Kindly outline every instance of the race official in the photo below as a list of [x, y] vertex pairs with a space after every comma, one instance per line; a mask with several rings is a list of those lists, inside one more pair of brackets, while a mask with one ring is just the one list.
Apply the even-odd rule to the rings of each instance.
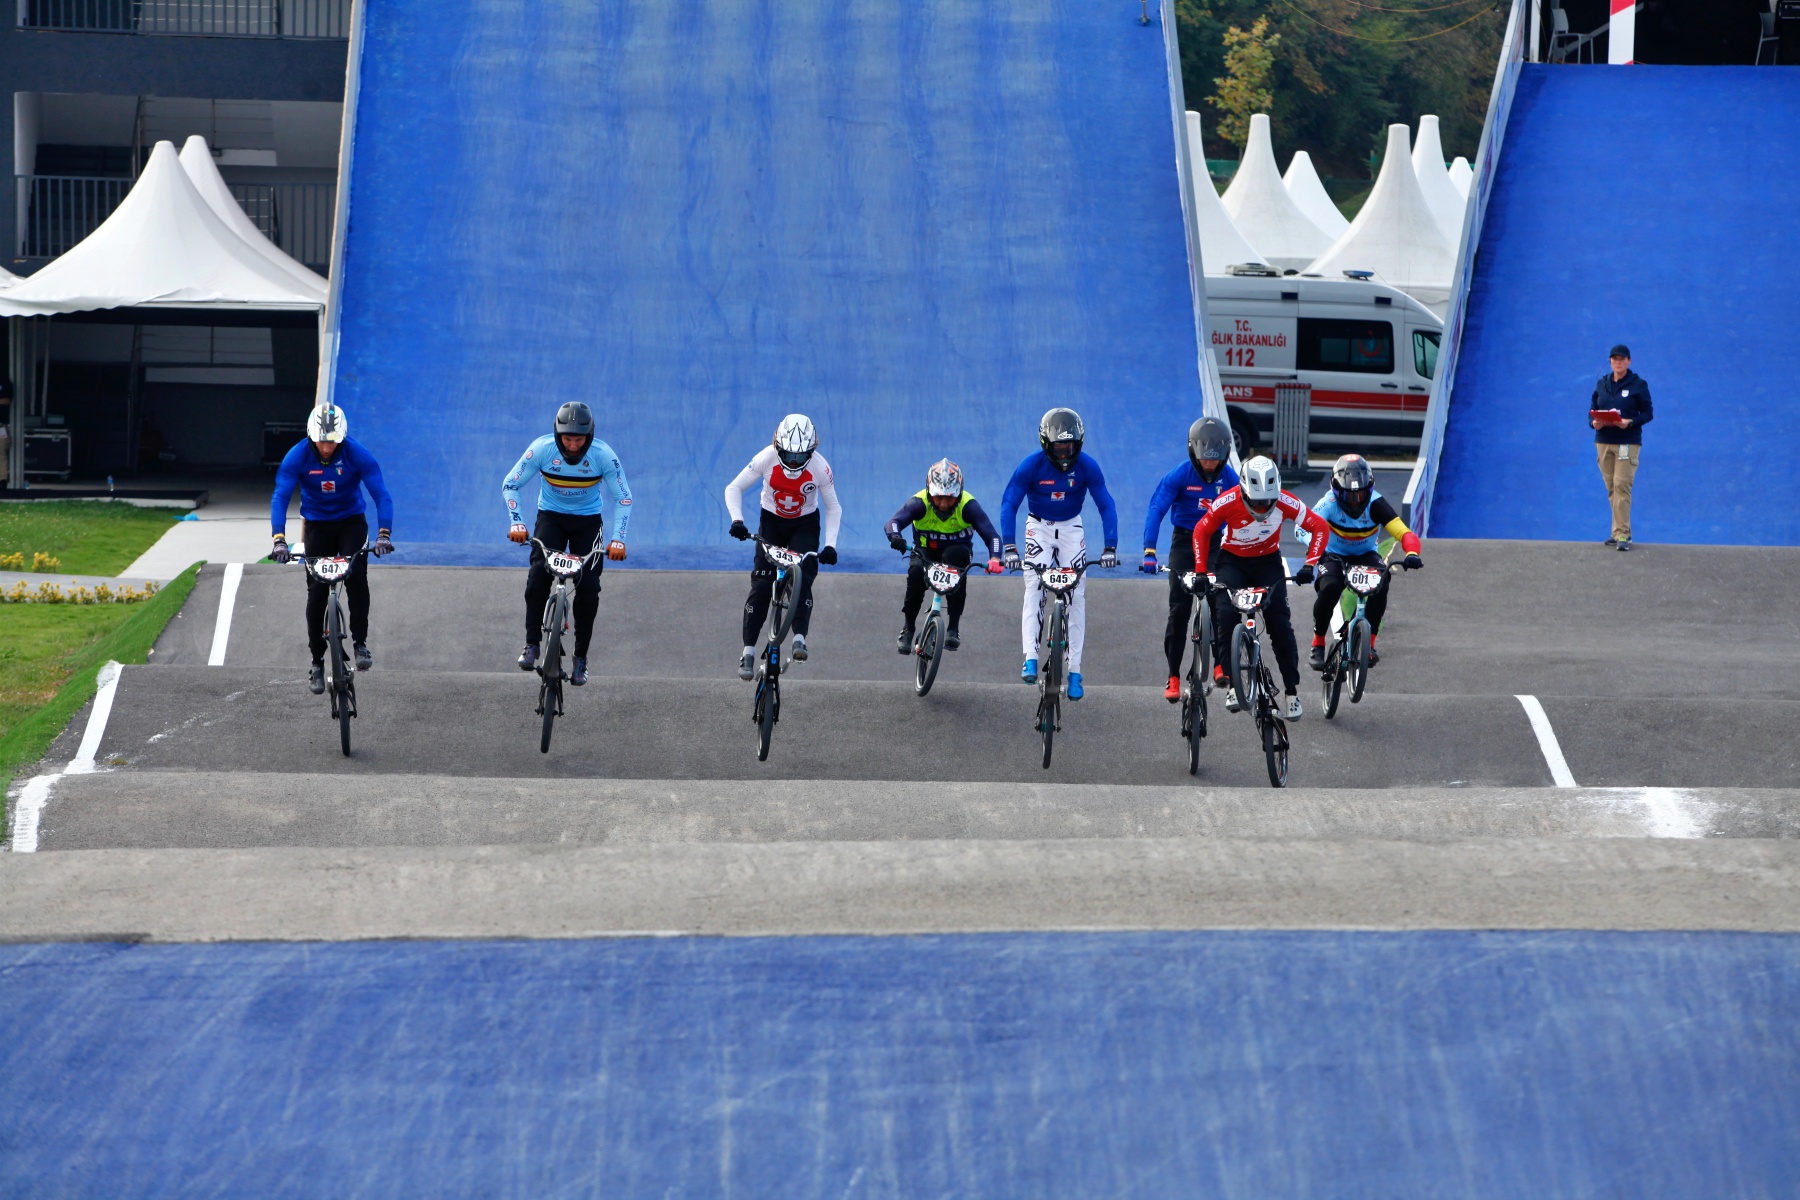
[[1654, 415], [1649, 387], [1642, 377], [1631, 370], [1631, 353], [1626, 345], [1618, 344], [1609, 353], [1610, 371], [1597, 381], [1590, 402], [1590, 426], [1594, 429], [1598, 465], [1611, 505], [1611, 535], [1602, 545], [1626, 552], [1632, 548], [1631, 509], [1634, 482], [1642, 453], [1642, 426], [1650, 422]]

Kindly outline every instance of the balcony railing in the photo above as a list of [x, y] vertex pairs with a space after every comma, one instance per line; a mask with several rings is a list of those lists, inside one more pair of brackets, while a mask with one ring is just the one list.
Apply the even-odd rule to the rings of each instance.
[[[18, 176], [16, 182], [21, 219], [18, 256], [42, 260], [55, 257], [73, 247], [112, 214], [134, 183], [132, 179], [35, 176]], [[231, 183], [228, 187], [254, 225], [287, 254], [323, 274], [329, 262], [335, 217], [335, 183]]]
[[25, 0], [20, 7], [19, 26], [26, 29], [141, 34], [283, 38], [342, 39], [349, 37], [351, 0]]

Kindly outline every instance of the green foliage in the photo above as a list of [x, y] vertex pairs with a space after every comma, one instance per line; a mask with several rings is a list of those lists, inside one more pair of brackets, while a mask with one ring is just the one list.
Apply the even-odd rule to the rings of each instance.
[[20, 554], [29, 561], [36, 555], [48, 555], [61, 562], [51, 569], [72, 574], [117, 575], [161, 537], [180, 515], [176, 510], [138, 507], [120, 502], [69, 500], [59, 501], [0, 502], [0, 555]]
[[1248, 31], [1231, 25], [1224, 34], [1226, 75], [1214, 80], [1217, 90], [1207, 101], [1223, 115], [1216, 125], [1219, 136], [1241, 148], [1247, 140], [1251, 116], [1272, 108], [1273, 98], [1268, 86], [1275, 58], [1274, 51], [1281, 35], [1269, 33], [1269, 20], [1260, 16]]
[[128, 664], [147, 662], [149, 651], [194, 587], [200, 564], [196, 563], [161, 590], [153, 600], [136, 605], [25, 605], [8, 607], [3, 618], [7, 636], [0, 640], [0, 796], [20, 768], [38, 761], [79, 709], [94, 695], [98, 670], [108, 659]]
[[1273, 61], [1266, 76], [1277, 159], [1284, 167], [1295, 150], [1307, 149], [1322, 174], [1344, 180], [1371, 179], [1371, 155], [1380, 156], [1389, 123], [1416, 124], [1420, 114], [1439, 115], [1446, 155], [1474, 157], [1506, 21], [1506, 6], [1498, 0], [1476, 0], [1440, 9], [1445, 0], [1380, 0], [1379, 7], [1362, 0], [1175, 0], [1187, 108], [1224, 114], [1223, 119], [1206, 121], [1206, 156], [1235, 159], [1238, 150], [1225, 132], [1238, 102], [1221, 81], [1236, 83], [1228, 57], [1241, 46], [1227, 42], [1231, 29], [1254, 31], [1264, 21]]

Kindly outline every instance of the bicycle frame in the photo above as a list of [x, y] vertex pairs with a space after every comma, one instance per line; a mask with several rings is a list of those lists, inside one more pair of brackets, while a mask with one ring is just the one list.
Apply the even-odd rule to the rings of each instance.
[[539, 751], [548, 754], [554, 719], [564, 715], [562, 652], [562, 637], [571, 620], [574, 590], [582, 573], [605, 555], [602, 533], [597, 529], [593, 545], [587, 554], [578, 556], [552, 549], [535, 536], [528, 543], [538, 550], [553, 581], [541, 619], [541, 660], [536, 670], [541, 680], [536, 713], [543, 718]]
[[351, 753], [350, 721], [357, 716], [353, 670], [344, 651], [343, 642], [348, 633], [342, 598], [342, 586], [358, 561], [367, 558], [371, 547], [366, 545], [349, 556], [309, 557], [304, 552], [304, 545], [296, 545], [289, 560], [302, 566], [308, 577], [327, 585], [328, 591], [325, 619], [329, 681], [328, 690], [331, 716], [339, 722], [341, 751], [347, 758]]
[[1353, 563], [1344, 564], [1345, 593], [1340, 611], [1346, 613], [1332, 638], [1321, 677], [1325, 718], [1332, 719], [1338, 709], [1343, 683], [1347, 676], [1352, 684], [1352, 703], [1360, 703], [1366, 684], [1369, 652], [1373, 639], [1373, 631], [1366, 618], [1369, 601], [1392, 580], [1392, 568], [1384, 559], [1379, 566]]
[[773, 727], [779, 718], [779, 680], [781, 673], [781, 644], [788, 634], [796, 614], [792, 603], [794, 573], [810, 558], [817, 558], [817, 551], [800, 552], [768, 542], [759, 535], [753, 535], [753, 541], [761, 548], [761, 552], [776, 568], [769, 624], [769, 633], [761, 658], [761, 667], [756, 680], [753, 720], [759, 730], [757, 759], [766, 760], [771, 743]]
[[933, 683], [944, 652], [944, 630], [947, 625], [947, 598], [964, 579], [964, 572], [945, 563], [927, 562], [924, 566], [925, 581], [933, 594], [931, 604], [913, 644], [915, 663], [915, 694], [922, 697], [928, 693]]
[[[1070, 597], [1085, 572], [1086, 564], [1070, 567], [1040, 565], [1026, 561], [1021, 566], [1037, 574], [1050, 599], [1040, 602], [1040, 641], [1044, 640], [1047, 616], [1047, 649], [1039, 673], [1040, 698], [1036, 726], [1043, 740], [1042, 766], [1047, 770], [1051, 762], [1055, 734], [1060, 731], [1060, 708], [1065, 660], [1068, 649], [1067, 619]], [[1051, 611], [1045, 614], [1044, 605]]]

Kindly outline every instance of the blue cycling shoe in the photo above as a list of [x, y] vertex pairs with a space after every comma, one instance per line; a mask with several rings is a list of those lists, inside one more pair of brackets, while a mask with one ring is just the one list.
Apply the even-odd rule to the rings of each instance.
[[1076, 701], [1082, 698], [1084, 694], [1081, 674], [1077, 672], [1071, 672], [1068, 678], [1067, 687], [1067, 695], [1069, 700]]
[[1029, 686], [1038, 682], [1038, 660], [1034, 658], [1029, 658], [1024, 661], [1021, 673], [1021, 681]]

